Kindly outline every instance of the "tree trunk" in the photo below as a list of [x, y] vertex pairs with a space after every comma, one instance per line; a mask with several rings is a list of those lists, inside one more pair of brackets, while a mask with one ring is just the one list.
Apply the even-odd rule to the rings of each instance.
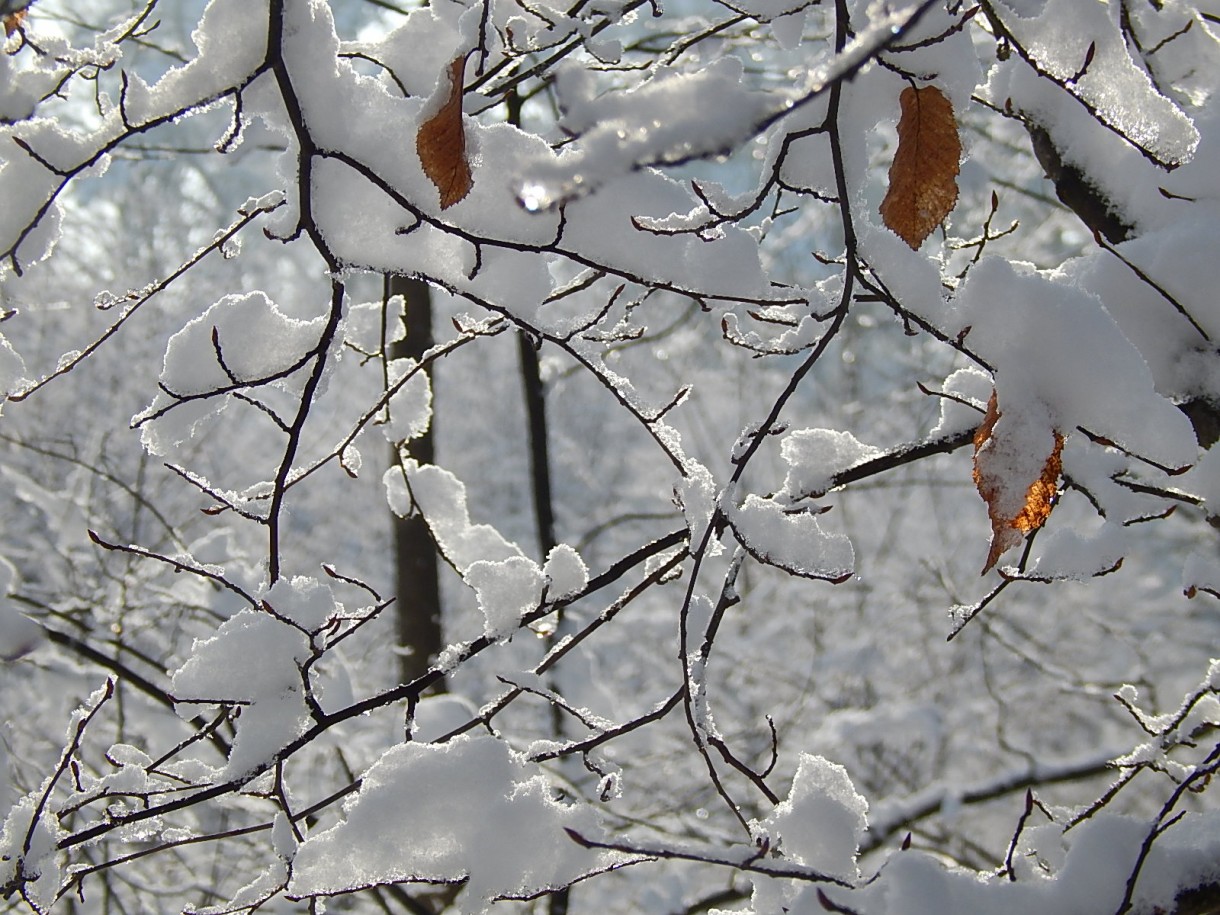
[[[417, 514], [404, 518], [393, 515], [398, 643], [406, 650], [401, 654], [400, 675], [405, 683], [425, 674], [443, 646], [437, 552], [430, 532], [423, 518]], [[430, 287], [421, 280], [399, 276], [389, 276], [386, 282], [386, 296], [403, 295], [405, 302], [406, 337], [390, 346], [390, 357], [420, 359], [433, 343]], [[410, 454], [422, 464], [434, 462], [435, 411], [433, 425], [424, 435], [410, 442]]]

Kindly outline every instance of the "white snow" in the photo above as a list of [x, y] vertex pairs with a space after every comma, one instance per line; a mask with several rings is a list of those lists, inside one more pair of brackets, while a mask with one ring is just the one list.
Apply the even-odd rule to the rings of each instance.
[[400, 443], [418, 437], [428, 430], [432, 414], [432, 395], [428, 374], [420, 369], [414, 359], [393, 359], [387, 365], [390, 385], [394, 393], [389, 402], [389, 420], [380, 426], [387, 440], [393, 443]]
[[789, 795], [760, 824], [769, 834], [779, 839], [778, 848], [783, 858], [812, 868], [829, 876], [853, 879], [857, 876], [856, 857], [859, 842], [867, 826], [868, 803], [854, 788], [846, 769], [819, 756], [802, 752]]
[[587, 566], [576, 550], [568, 544], [559, 544], [550, 551], [542, 571], [547, 580], [547, 595], [549, 600], [560, 600], [575, 596], [587, 586], [589, 575]]
[[1077, 286], [1028, 270], [1018, 269], [1000, 258], [985, 257], [974, 267], [957, 294], [950, 327], [952, 335], [967, 331], [965, 341], [994, 367], [1000, 412], [1005, 419], [1015, 411], [1033, 416], [1042, 411], [1050, 425], [1067, 435], [1078, 426], [1115, 442], [1138, 455], [1168, 467], [1186, 467], [1194, 461], [1197, 445], [1188, 420], [1171, 402], [1157, 392], [1143, 356], [1121, 332], [1099, 298]]
[[411, 742], [391, 748], [363, 775], [360, 792], [346, 805], [344, 822], [308, 838], [297, 851], [288, 892], [293, 897], [329, 894], [384, 882], [409, 881], [451, 882], [469, 878], [463, 897], [464, 911], [483, 911], [493, 897], [560, 885], [581, 874], [592, 858], [566, 835], [565, 828], [596, 839], [601, 833], [590, 809], [557, 803], [541, 770], [523, 761], [503, 742], [487, 736], [460, 737], [440, 746]]
[[[1059, 80], [1069, 80], [1085, 71], [1072, 85], [1071, 92], [1090, 105], [1105, 122], [1170, 166], [1179, 165], [1191, 158], [1200, 138], [1192, 122], [1174, 103], [1157, 92], [1144, 69], [1132, 57], [1105, 4], [1079, 3], [1072, 0], [1049, 0], [1035, 20], [1005, 15], [1005, 22], [1041, 67]], [[1065, 110], [1084, 109], [1053, 82], [1037, 76], [1024, 62], [1010, 59], [1010, 66], [996, 66], [990, 90], [996, 98], [1012, 98], [1018, 109], [1028, 111], [1054, 135]], [[1093, 47], [1093, 57], [1085, 69], [1089, 48]], [[1000, 82], [1007, 75], [1012, 83]]]
[[[1147, 834], [1147, 824], [1141, 820], [1101, 812], [1061, 837], [1066, 849], [1061, 865], [1048, 873], [1022, 866], [1022, 879], [1011, 882], [1005, 874], [983, 879], [974, 871], [950, 867], [931, 854], [913, 850], [892, 853], [873, 884], [852, 893], [830, 888], [824, 892], [833, 902], [875, 915], [937, 915], [986, 912], [998, 915], [1023, 915], [1032, 911], [1045, 915], [1107, 915], [1117, 910], [1141, 842]], [[1164, 908], [1172, 904], [1176, 886], [1192, 886], [1220, 875], [1215, 856], [1220, 847], [1220, 819], [1214, 813], [1189, 814], [1157, 840], [1141, 875], [1133, 901], [1136, 911], [1151, 911], [1156, 904]], [[789, 910], [796, 915], [812, 915], [826, 910], [816, 901], [816, 889], [805, 890]], [[1039, 845], [1046, 848], [1058, 830], [1035, 833]], [[1040, 856], [1045, 865], [1057, 864], [1055, 853]], [[1027, 843], [1018, 850], [1027, 854], [1033, 851]]]
[[338, 609], [328, 587], [310, 578], [296, 578], [277, 582], [263, 598], [272, 609], [295, 625], [276, 618], [266, 611], [244, 609], [221, 625], [213, 637], [196, 641], [190, 658], [172, 675], [171, 690], [177, 701], [190, 705], [233, 702], [241, 705], [236, 735], [225, 772], [228, 777], [239, 777], [265, 762], [304, 731], [310, 715], [305, 699], [302, 666], [313, 654], [312, 640], [303, 630], [319, 629]]
[[286, 375], [296, 366], [303, 365], [309, 353], [317, 347], [324, 319], [302, 320], [288, 316], [261, 291], [225, 296], [169, 338], [160, 381], [176, 397], [160, 391], [147, 409], [133, 420], [139, 422], [159, 411], [167, 411], [154, 420], [142, 422], [142, 442], [153, 455], [171, 455], [180, 446], [208, 434], [216, 418], [232, 401], [229, 393], [184, 402], [175, 408], [178, 399], [230, 390], [248, 384], [257, 385], [276, 376]]
[[19, 354], [13, 348], [4, 335], [0, 333], [0, 406], [2, 406], [4, 397], [10, 394], [18, 392], [26, 383], [24, 362]]
[[941, 389], [947, 396], [940, 400], [940, 420], [930, 433], [932, 438], [947, 436], [975, 428], [982, 420], [993, 385], [992, 378], [974, 366], [955, 370], [945, 381]]
[[519, 627], [523, 616], [540, 605], [545, 579], [542, 569], [533, 561], [523, 556], [516, 556], [494, 562], [479, 560], [467, 567], [463, 578], [475, 591], [485, 622], [485, 635], [495, 639], [506, 639]]
[[523, 171], [517, 188], [520, 194], [528, 187], [534, 210], [548, 209], [588, 193], [643, 164], [680, 160], [731, 149], [767, 112], [773, 101], [763, 93], [753, 92], [741, 84], [742, 64], [736, 58], [724, 57], [695, 72], [657, 68], [646, 82], [626, 92], [615, 92], [593, 97], [594, 88], [585, 71], [570, 67], [561, 71], [558, 88], [565, 112], [564, 127], [582, 137], [577, 149], [549, 163], [541, 163]]
[[784, 493], [795, 498], [825, 493], [834, 475], [876, 457], [881, 453], [880, 449], [860, 443], [850, 432], [825, 429], [798, 429], [785, 434], [781, 444], [781, 455], [789, 467], [783, 488]]
[[824, 531], [817, 516], [807, 509], [792, 510], [775, 500], [749, 494], [741, 504], [726, 511], [728, 518], [743, 545], [759, 561], [777, 566], [802, 577], [841, 581], [853, 574], [854, 552], [847, 535]]
[[[481, 561], [491, 563], [522, 557], [521, 549], [508, 541], [491, 525], [472, 523], [469, 516], [465, 485], [450, 472], [434, 465], [420, 465], [413, 461], [406, 461], [405, 468], [411, 497], [425, 518], [442, 551], [460, 572], [464, 573], [473, 563]], [[395, 472], [401, 477], [401, 471], [390, 470], [386, 480], [393, 480]], [[396, 490], [391, 490], [392, 499]]]

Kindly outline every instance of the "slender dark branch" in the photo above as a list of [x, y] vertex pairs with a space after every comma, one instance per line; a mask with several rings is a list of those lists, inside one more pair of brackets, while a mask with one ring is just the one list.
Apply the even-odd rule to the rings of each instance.
[[1009, 774], [951, 793], [938, 790], [913, 800], [898, 813], [872, 824], [860, 845], [860, 853], [864, 854], [879, 848], [892, 837], [908, 832], [920, 822], [938, 814], [945, 806], [958, 804], [973, 805], [999, 800], [1033, 788], [1097, 778], [1114, 774], [1115, 769], [1111, 760], [1122, 754], [1116, 751], [1101, 753], [1076, 762], [1059, 765], [1040, 765]]
[[1198, 786], [1206, 784], [1220, 769], [1220, 744], [1218, 744], [1199, 765], [1177, 785], [1162, 807], [1145, 837], [1126, 884], [1124, 896], [1114, 915], [1123, 915], [1131, 909], [1136, 886], [1140, 875], [1155, 842], [1165, 830], [1177, 822], [1180, 816], [1166, 820], [1178, 804], [1185, 792], [1198, 790]]
[[[805, 304], [805, 296], [789, 296], [770, 298], [719, 294], [709, 291], [687, 288], [665, 280], [649, 279], [614, 264], [599, 262], [589, 255], [562, 245], [562, 217], [557, 224], [555, 237], [547, 242], [533, 243], [476, 234], [464, 226], [446, 223], [422, 210], [390, 182], [375, 170], [346, 151], [325, 149], [316, 151], [318, 157], [343, 163], [364, 177], [411, 215], [420, 224], [430, 225], [477, 248], [488, 247], [534, 254], [558, 255], [580, 266], [624, 279], [632, 283], [702, 301], [723, 301], [761, 306]], [[468, 290], [450, 288], [451, 292], [477, 300]], [[449, 286], [436, 277], [429, 278], [438, 285]], [[553, 342], [558, 338], [547, 336]]]
[[380, 395], [353, 424], [351, 429], [330, 452], [297, 472], [285, 485], [289, 490], [333, 461], [340, 460], [346, 449], [353, 444], [363, 431], [382, 416], [391, 399], [420, 372], [425, 372], [436, 362], [470, 342], [495, 333], [500, 333], [499, 329], [488, 331], [485, 327], [475, 331], [465, 332], [452, 340], [433, 346], [419, 359], [418, 363], [396, 381], [388, 384]]
[[107, 340], [118, 332], [141, 306], [171, 285], [212, 252], [220, 250], [252, 221], [279, 208], [284, 202], [281, 196], [271, 202], [241, 213], [239, 218], [216, 236], [212, 242], [199, 249], [168, 276], [139, 293], [124, 310], [119, 318], [95, 340], [70, 359], [63, 361], [53, 372], [34, 383], [9, 396], [9, 401], [20, 402], [55, 379], [69, 372], [99, 349]]
[[[862, 463], [835, 474], [830, 478], [824, 492], [864, 480], [919, 461], [933, 455], [950, 453], [972, 443], [976, 428], [970, 428], [940, 438], [918, 443], [905, 444]], [[823, 492], [809, 494], [819, 497]]]
[[108, 656], [81, 639], [52, 628], [43, 623], [42, 627], [48, 641], [66, 648], [75, 654], [96, 664], [116, 674], [122, 682], [128, 683], [160, 704], [172, 709], [174, 704], [167, 691], [140, 674], [119, 659]]
[[138, 505], [140, 511], [146, 511], [153, 516], [164, 531], [166, 537], [171, 540], [176, 548], [186, 550], [186, 543], [170, 521], [147, 494], [117, 475], [78, 456], [0, 433], [0, 440], [9, 444], [42, 456], [65, 462], [81, 468], [125, 493]]
[[1026, 790], [1025, 804], [1023, 812], [1019, 818], [1008, 848], [1005, 858], [1004, 872], [1012, 883], [1017, 879], [1013, 863], [1020, 837], [1034, 809], [1034, 797], [1032, 787]]
[[[312, 743], [334, 726], [387, 706], [422, 695], [433, 684], [444, 677], [444, 670], [437, 668], [411, 682], [394, 687], [326, 716], [289, 743], [269, 760], [258, 765], [242, 775], [161, 804], [113, 817], [106, 822], [87, 827], [60, 839], [57, 847], [63, 850], [90, 842], [124, 826], [173, 813], [235, 792], [271, 768], [278, 761], [286, 759]], [[681, 529], [637, 549], [591, 580], [581, 593], [568, 599], [568, 603], [593, 593], [614, 582], [632, 568], [650, 557], [680, 543], [687, 536], [687, 530]], [[482, 637], [463, 646], [457, 653], [457, 663], [461, 663], [497, 643], [495, 639]], [[545, 605], [523, 618], [521, 625], [526, 627], [554, 610], [553, 605]]]
[[652, 846], [629, 841], [613, 842], [598, 841], [585, 836], [573, 829], [566, 829], [568, 836], [579, 845], [586, 848], [610, 850], [657, 860], [682, 860], [728, 867], [745, 872], [764, 874], [773, 877], [834, 885], [850, 889], [855, 885], [844, 878], [799, 865], [771, 863], [771, 859], [761, 858], [753, 847], [740, 848], [738, 855], [727, 854], [726, 850], [713, 848], [684, 848], [672, 846]]
[[168, 565], [178, 572], [188, 572], [207, 579], [236, 594], [256, 609], [260, 603], [251, 595], [238, 585], [232, 582], [219, 573], [199, 564], [164, 555], [132, 545], [121, 545], [107, 541], [90, 529], [87, 534], [92, 542], [106, 550], [124, 553], [158, 561]]
[[[774, 401], [766, 417], [750, 434], [744, 445], [734, 457], [735, 464], [727, 492], [731, 493], [742, 478], [751, 460], [778, 422], [780, 414], [803, 380], [823, 356], [843, 325], [854, 293], [854, 284], [858, 274], [856, 258], [857, 244], [846, 178], [846, 172], [838, 121], [843, 82], [831, 81], [826, 123], [836, 177], [841, 222], [845, 241], [845, 271], [840, 301], [830, 318], [830, 325]], [[694, 672], [689, 651], [689, 622], [701, 566], [719, 524], [725, 520], [724, 508], [717, 506], [706, 524], [699, 543], [692, 548], [694, 562], [679, 618], [679, 656], [684, 678], [683, 703], [691, 736], [701, 753], [713, 784], [745, 831], [750, 832], [749, 826], [737, 805], [727, 793], [705, 748], [700, 725], [694, 710], [695, 686], [691, 681]], [[849, 31], [849, 13], [844, 0], [836, 0], [836, 53], [841, 53], [846, 45]], [[924, 4], [917, 15], [930, 5]], [[706, 684], [701, 684], [698, 689], [706, 689]]]
[[619, 725], [582, 740], [571, 742], [558, 749], [545, 751], [531, 756], [531, 761], [542, 762], [578, 753], [583, 753], [649, 724], [663, 719], [679, 705], [683, 696], [683, 689], [678, 689], [673, 694], [650, 711]]
[[1011, 30], [998, 12], [996, 5], [988, 0], [978, 0], [998, 38], [1006, 42], [1038, 76], [1056, 85], [1075, 101], [1100, 125], [1114, 134], [1137, 151], [1147, 160], [1162, 169], [1170, 170], [1179, 164], [1162, 159], [1155, 151], [1143, 145], [1107, 119], [1103, 111], [1073, 90], [1075, 81], [1083, 72], [1074, 77], [1058, 77], [1041, 65]]
[[8, 260], [19, 277], [25, 272], [17, 255], [23, 243], [39, 226], [68, 186], [78, 175], [91, 169], [100, 161], [131, 138], [179, 120], [186, 116], [210, 108], [212, 104], [247, 86], [268, 69], [268, 64], [264, 63], [234, 85], [220, 90], [166, 114], [155, 117], [141, 124], [124, 124], [127, 128], [118, 136], [104, 143], [81, 161], [72, 167], [52, 170], [63, 179], [55, 186], [36, 212], [20, 230], [11, 246], [0, 254], [0, 258]]
[[[28, 855], [32, 847], [33, 839], [40, 819], [55, 786], [66, 771], [83, 737], [85, 730], [103, 706], [114, 694], [114, 680], [107, 678], [100, 696], [92, 708], [78, 718], [73, 729], [72, 736], [68, 744], [64, 749], [55, 770], [45, 783], [30, 818], [30, 822], [22, 846], [22, 856]], [[19, 880], [26, 877], [23, 865], [19, 871]]]
[[345, 292], [343, 282], [332, 280], [332, 292], [329, 316], [318, 343], [312, 353], [315, 360], [313, 368], [304, 385], [297, 413], [289, 429], [288, 439], [274, 482], [267, 519], [268, 535], [268, 577], [273, 584], [279, 577], [281, 568], [280, 539], [281, 510], [287, 490], [286, 486], [301, 439], [304, 426], [312, 408], [315, 395], [324, 375], [327, 362], [327, 354], [336, 336], [342, 315]]
[[1105, 240], [1099, 236], [1095, 239], [1101, 247], [1119, 260], [1126, 266], [1145, 284], [1156, 292], [1178, 312], [1205, 341], [1211, 342], [1211, 337], [1191, 314], [1186, 309], [1184, 305], [1142, 269]]

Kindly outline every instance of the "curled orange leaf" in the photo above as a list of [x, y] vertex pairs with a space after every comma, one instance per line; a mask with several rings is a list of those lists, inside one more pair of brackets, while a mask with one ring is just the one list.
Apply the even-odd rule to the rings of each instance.
[[[1048, 430], [1036, 422], [1017, 422], [996, 429], [1001, 416], [996, 393], [993, 389], [984, 420], [975, 433], [974, 480], [980, 494], [987, 504], [992, 528], [992, 538], [983, 574], [993, 568], [1001, 555], [1021, 542], [1024, 537], [1044, 524], [1054, 506], [1062, 464], [1063, 436], [1056, 430]], [[1046, 443], [1050, 445], [1049, 454], [1041, 450]]]
[[14, 11], [8, 14], [3, 17], [3, 22], [6, 38], [10, 37], [22, 27], [23, 22], [28, 14], [28, 7]]
[[889, 189], [879, 209], [884, 223], [916, 251], [926, 238], [952, 211], [958, 198], [957, 177], [960, 170], [961, 143], [951, 102], [938, 88], [929, 86], [923, 88], [907, 87], [900, 95], [901, 114], [898, 126], [898, 146], [889, 174]]

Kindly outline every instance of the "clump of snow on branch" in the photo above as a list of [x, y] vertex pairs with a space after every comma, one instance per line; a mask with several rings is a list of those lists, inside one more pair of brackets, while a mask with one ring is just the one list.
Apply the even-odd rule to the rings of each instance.
[[474, 589], [485, 620], [485, 635], [498, 639], [507, 637], [517, 628], [526, 613], [539, 606], [546, 577], [536, 563], [522, 555], [495, 562], [475, 561], [464, 572], [465, 581]]
[[408, 441], [421, 435], [427, 431], [432, 415], [432, 393], [428, 376], [413, 359], [392, 359], [388, 364], [388, 377], [393, 393], [388, 404], [389, 418], [381, 427], [384, 435], [392, 444]]
[[225, 622], [212, 637], [196, 641], [190, 658], [172, 675], [172, 693], [185, 710], [200, 704], [233, 704], [241, 706], [236, 735], [225, 772], [230, 777], [239, 777], [270, 760], [275, 754], [304, 731], [310, 716], [303, 669], [317, 649], [313, 636], [339, 609], [328, 587], [314, 579], [301, 577], [279, 580], [263, 597], [264, 609], [244, 609]]
[[[1189, 161], [1200, 139], [1190, 119], [1175, 103], [1158, 92], [1143, 67], [1136, 63], [1114, 20], [1103, 5], [1080, 4], [1067, 0], [1049, 0], [1035, 18], [1025, 19], [1014, 15], [1004, 16], [1006, 25], [1029, 51], [1035, 63], [1058, 82], [1069, 86], [1069, 92], [1016, 58], [995, 66], [988, 89], [994, 98], [1013, 98], [1044, 126], [1052, 126], [1062, 119], [1061, 110], [1086, 113], [1081, 101], [1092, 108], [1100, 121], [1171, 167]], [[1106, 170], [1089, 168], [1090, 173], [1102, 173]]]
[[644, 164], [698, 157], [732, 148], [763, 116], [774, 102], [764, 93], [752, 92], [742, 84], [742, 63], [727, 56], [696, 72], [657, 69], [646, 82], [628, 92], [595, 96], [594, 84], [583, 71], [572, 67], [561, 72], [559, 83], [560, 99], [565, 111], [564, 128], [582, 137], [577, 149], [550, 162], [525, 170], [517, 189], [523, 206], [530, 211], [548, 210], [590, 192]]
[[385, 481], [391, 508], [403, 516], [414, 506], [423, 515], [444, 554], [459, 572], [463, 572], [472, 564], [480, 560], [493, 562], [524, 556], [518, 546], [509, 542], [491, 525], [471, 522], [465, 485], [452, 473], [436, 465], [421, 465], [409, 459], [403, 469], [393, 468], [386, 472]]
[[868, 803], [855, 789], [846, 769], [819, 756], [803, 753], [800, 757], [790, 793], [760, 824], [784, 858], [833, 877], [852, 879], [858, 875], [856, 857], [860, 840], [867, 826]]
[[404, 515], [414, 506], [423, 516], [442, 551], [475, 592], [485, 623], [485, 635], [495, 639], [507, 638], [520, 626], [523, 616], [540, 606], [544, 595], [552, 600], [574, 595], [587, 584], [588, 572], [577, 551], [563, 544], [553, 549], [544, 567], [525, 556], [517, 545], [508, 541], [493, 526], [470, 521], [465, 485], [448, 471], [433, 465], [422, 466], [408, 459], [404, 469], [391, 468], [384, 477], [391, 508]]
[[570, 829], [589, 839], [601, 835], [592, 809], [556, 802], [553, 790], [538, 768], [523, 761], [502, 741], [482, 736], [460, 737], [441, 745], [406, 743], [390, 749], [362, 776], [360, 792], [346, 805], [344, 822], [308, 838], [297, 850], [288, 892], [294, 897], [332, 894], [355, 888], [400, 881], [451, 883], [466, 880], [466, 911], [482, 911], [494, 897], [523, 894], [566, 884], [590, 867], [590, 856], [565, 832]]
[[161, 456], [174, 454], [176, 449], [209, 433], [216, 417], [230, 404], [234, 392], [247, 387], [289, 387], [318, 341], [323, 319], [302, 320], [288, 316], [261, 291], [227, 296], [204, 311], [169, 339], [160, 380], [162, 388], [148, 408], [133, 421], [142, 425], [142, 442], [150, 453]]
[[[973, 871], [948, 866], [934, 854], [914, 850], [892, 853], [872, 883], [850, 894], [831, 888], [819, 891], [833, 904], [851, 905], [853, 911], [866, 911], [872, 915], [934, 915], [947, 912], [1039, 913], [1043, 915], [1109, 914], [1119, 909], [1128, 879], [1148, 831], [1146, 821], [1101, 812], [1064, 835], [1060, 829], [1036, 830], [1017, 847], [1020, 876], [1014, 882], [1005, 874], [982, 879]], [[1187, 815], [1154, 843], [1143, 870], [1149, 876], [1141, 880], [1133, 897], [1134, 911], [1152, 911], [1173, 903], [1177, 887], [1199, 885], [1220, 876], [1215, 863], [1220, 847], [1220, 819], [1213, 813]], [[802, 915], [824, 912], [817, 889], [806, 889], [788, 910]]]
[[1122, 333], [1099, 299], [1078, 287], [996, 258], [984, 258], [970, 273], [958, 294], [951, 327], [994, 366], [1000, 413], [1046, 411], [1048, 423], [1066, 434], [1079, 426], [1115, 442], [1137, 455], [1171, 468], [1189, 467], [1196, 455], [1196, 440], [1187, 418], [1167, 399], [1158, 393], [1142, 356]]
[[741, 504], [731, 507], [726, 514], [743, 545], [759, 561], [777, 566], [802, 577], [841, 581], [851, 576], [854, 563], [854, 552], [847, 535], [825, 531], [817, 516], [809, 509], [791, 507], [750, 493]]
[[781, 444], [781, 455], [789, 467], [782, 491], [794, 498], [823, 493], [831, 485], [834, 475], [873, 458], [881, 453], [879, 449], [860, 443], [850, 432], [825, 429], [799, 429], [786, 434]]
[[571, 545], [561, 544], [553, 548], [548, 555], [543, 570], [547, 583], [547, 595], [549, 599], [556, 600], [572, 597], [582, 591], [588, 584], [588, 569], [578, 552]]

